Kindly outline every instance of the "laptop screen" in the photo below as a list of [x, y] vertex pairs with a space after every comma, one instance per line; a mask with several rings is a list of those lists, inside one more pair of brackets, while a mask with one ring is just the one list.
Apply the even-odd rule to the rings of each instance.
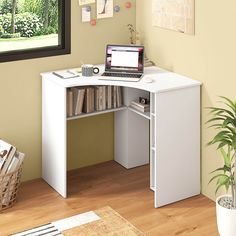
[[144, 47], [142, 46], [137, 46], [111, 45], [107, 45], [106, 52], [106, 61], [105, 63], [106, 71], [122, 72], [139, 73], [143, 73], [143, 65], [144, 51]]

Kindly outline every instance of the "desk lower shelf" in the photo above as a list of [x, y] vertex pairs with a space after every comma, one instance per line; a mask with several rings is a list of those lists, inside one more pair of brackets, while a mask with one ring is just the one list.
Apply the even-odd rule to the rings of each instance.
[[73, 120], [87, 117], [92, 116], [99, 115], [107, 113], [119, 111], [128, 109], [127, 108], [127, 106], [122, 106], [122, 107], [110, 109], [108, 109], [100, 111], [96, 111], [89, 113], [83, 113], [79, 115], [70, 117], [67, 117], [67, 120]]
[[110, 109], [100, 111], [96, 111], [89, 113], [83, 113], [79, 115], [70, 117], [67, 117], [67, 120], [72, 120], [88, 117], [92, 116], [99, 115], [107, 113], [119, 111], [128, 109], [132, 111], [133, 112], [137, 113], [137, 114], [142, 116], [147, 119], [150, 119], [150, 112], [141, 112], [131, 107], [123, 106], [122, 107]]

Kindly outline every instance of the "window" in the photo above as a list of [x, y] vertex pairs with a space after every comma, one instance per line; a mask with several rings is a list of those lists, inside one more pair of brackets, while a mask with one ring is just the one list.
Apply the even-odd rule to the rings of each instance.
[[0, 62], [42, 57], [66, 54], [70, 54], [70, 0], [0, 0]]

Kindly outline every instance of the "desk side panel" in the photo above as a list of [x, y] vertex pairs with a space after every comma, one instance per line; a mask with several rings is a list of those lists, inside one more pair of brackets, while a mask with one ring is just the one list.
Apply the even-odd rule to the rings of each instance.
[[[128, 169], [147, 164], [149, 163], [149, 120], [129, 110], [122, 111], [116, 112], [115, 117], [115, 161], [123, 166]], [[123, 87], [123, 101], [124, 105], [129, 106], [131, 103], [131, 101], [137, 101], [140, 96], [144, 97], [149, 98], [149, 92], [139, 89]]]
[[61, 195], [65, 198], [67, 196], [66, 181], [66, 172], [67, 168], [66, 163], [66, 103], [66, 88], [60, 86], [46, 79], [43, 79], [42, 86], [42, 175], [43, 179]]
[[128, 150], [127, 152], [128, 146], [128, 120], [127, 122], [128, 116], [128, 111], [126, 110], [122, 110], [124, 111], [115, 112], [115, 117], [114, 136], [114, 144], [115, 142], [114, 149], [114, 160], [124, 167], [127, 168], [128, 168]]
[[128, 169], [144, 165], [149, 164], [149, 151], [150, 147], [149, 142], [149, 120], [143, 117], [138, 114], [128, 110]]
[[155, 207], [159, 207], [168, 204], [196, 195], [200, 194], [200, 87], [193, 87], [184, 89], [176, 90], [163, 93], [157, 94], [156, 115], [156, 137], [157, 141], [156, 152], [155, 173], [156, 177], [155, 196]]

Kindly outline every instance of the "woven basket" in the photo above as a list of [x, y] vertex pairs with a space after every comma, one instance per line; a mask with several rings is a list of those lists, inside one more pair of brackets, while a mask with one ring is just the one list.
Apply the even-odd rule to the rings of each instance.
[[3, 209], [4, 210], [13, 206], [16, 201], [16, 199], [20, 183], [21, 175], [22, 171], [22, 167], [20, 166], [18, 169], [13, 172], [4, 175], [0, 175], [0, 213]]

